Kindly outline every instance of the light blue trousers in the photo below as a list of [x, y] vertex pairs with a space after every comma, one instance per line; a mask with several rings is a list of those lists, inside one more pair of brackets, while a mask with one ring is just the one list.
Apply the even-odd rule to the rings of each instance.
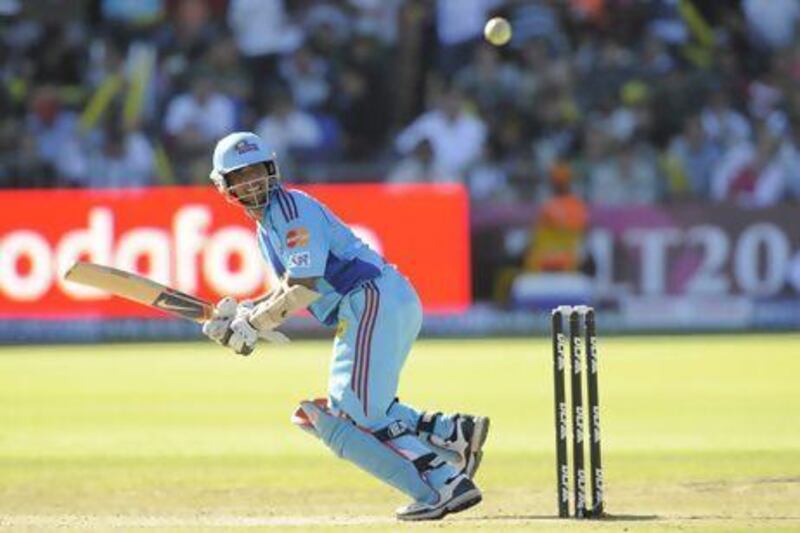
[[[418, 296], [410, 281], [390, 265], [382, 268], [382, 275], [345, 296], [340, 305], [338, 315], [339, 321], [330, 368], [328, 399], [333, 410], [344, 412], [360, 426], [370, 429], [377, 429], [399, 419], [412, 429], [416, 428], [421, 413], [411, 407], [395, 401], [400, 374], [412, 345], [419, 333], [422, 322], [422, 307]], [[452, 431], [452, 417], [440, 415], [436, 422], [435, 434], [445, 439]]]

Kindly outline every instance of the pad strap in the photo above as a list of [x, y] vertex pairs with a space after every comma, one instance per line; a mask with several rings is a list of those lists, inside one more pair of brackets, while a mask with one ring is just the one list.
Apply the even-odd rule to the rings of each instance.
[[415, 459], [413, 463], [417, 470], [422, 473], [439, 468], [445, 465], [446, 461], [441, 457], [432, 451]]
[[440, 412], [433, 413], [423, 412], [419, 418], [416, 429], [416, 433], [428, 433], [433, 434], [435, 426], [436, 419], [443, 414]]
[[380, 442], [385, 442], [393, 440], [405, 435], [412, 435], [414, 434], [402, 421], [396, 421], [381, 429], [373, 432], [373, 434]]

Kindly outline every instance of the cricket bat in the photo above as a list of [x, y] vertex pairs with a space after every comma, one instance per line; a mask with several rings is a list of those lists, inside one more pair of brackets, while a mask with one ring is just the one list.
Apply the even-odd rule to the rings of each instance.
[[211, 318], [214, 308], [212, 303], [155, 282], [140, 275], [110, 267], [86, 262], [76, 262], [65, 275], [66, 280], [99, 289], [135, 302], [154, 307], [178, 317], [201, 323]]

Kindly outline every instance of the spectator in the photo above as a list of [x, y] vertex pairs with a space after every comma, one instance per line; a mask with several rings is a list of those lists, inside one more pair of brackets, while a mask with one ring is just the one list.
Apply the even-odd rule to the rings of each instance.
[[203, 71], [194, 74], [191, 83], [190, 92], [179, 94], [169, 103], [166, 114], [164, 126], [167, 133], [175, 137], [178, 146], [192, 147], [198, 145], [206, 146], [233, 129], [235, 116], [233, 103], [229, 97], [216, 91], [215, 82], [210, 72]]
[[187, 68], [192, 62], [200, 59], [221, 36], [221, 30], [211, 15], [209, 3], [205, 0], [177, 0], [177, 6], [174, 14], [166, 25], [162, 27], [156, 39], [159, 49], [167, 56], [171, 56], [173, 62], [182, 62], [181, 70], [175, 73], [181, 73], [183, 68]]
[[357, 33], [370, 36], [381, 40], [384, 45], [395, 45], [398, 37], [399, 12], [405, 0], [349, 0], [349, 4], [355, 8], [356, 14], [354, 28]]
[[439, 108], [426, 112], [415, 120], [398, 135], [396, 142], [397, 149], [403, 154], [408, 154], [424, 139], [429, 140], [433, 148], [434, 166], [437, 172], [447, 177], [448, 181], [462, 181], [468, 168], [480, 157], [486, 137], [486, 126], [480, 118], [465, 111], [463, 96], [457, 88], [451, 88], [440, 96]]
[[189, 92], [178, 94], [168, 104], [163, 126], [165, 131], [169, 137], [170, 153], [175, 158], [178, 177], [182, 182], [188, 182], [201, 175], [194, 170], [198, 165], [189, 164], [191, 160], [205, 159], [209, 148], [214, 141], [232, 130], [236, 124], [234, 103], [230, 97], [216, 91], [215, 83], [209, 72], [201, 71], [193, 74]]
[[154, 183], [155, 168], [154, 153], [149, 142], [141, 131], [135, 130], [128, 132], [123, 131], [121, 118], [111, 116], [107, 120], [99, 138], [95, 140], [90, 137], [74, 138], [62, 148], [58, 161], [58, 169], [62, 176], [68, 183], [84, 187], [103, 188], [139, 187]]
[[764, 207], [772, 205], [782, 200], [787, 192], [787, 187], [794, 177], [796, 170], [793, 166], [797, 161], [794, 148], [790, 142], [783, 139], [784, 131], [771, 126], [765, 121], [758, 126], [755, 144], [749, 141], [743, 141], [727, 150], [712, 177], [711, 188], [712, 198], [716, 201], [728, 201], [751, 207]]
[[310, 47], [303, 46], [284, 59], [280, 65], [280, 73], [283, 80], [287, 83], [298, 106], [307, 110], [320, 109], [326, 104], [331, 92], [329, 80], [329, 67], [323, 59], [316, 55]]
[[483, 156], [468, 173], [467, 182], [470, 198], [479, 202], [490, 200], [502, 200], [511, 201], [515, 199], [515, 192], [511, 186], [508, 166], [501, 156], [501, 150], [496, 142], [490, 142], [485, 145]]
[[299, 150], [311, 150], [320, 146], [322, 139], [322, 131], [312, 115], [296, 107], [290, 95], [285, 91], [277, 91], [270, 100], [270, 112], [258, 122], [255, 130], [263, 139], [267, 140], [275, 151], [279, 158], [292, 158], [292, 154]]
[[666, 74], [676, 68], [676, 64], [664, 42], [654, 33], [650, 32], [645, 39], [640, 56], [641, 60], [639, 70], [646, 79], [656, 79]]
[[708, 136], [702, 126], [699, 115], [692, 115], [685, 120], [683, 132], [672, 140], [667, 151], [664, 163], [665, 171], [667, 176], [669, 197], [673, 199], [697, 199], [708, 200], [710, 193], [710, 183], [711, 175], [721, 155], [719, 148]]
[[409, 154], [398, 162], [388, 174], [388, 182], [393, 183], [437, 183], [450, 181], [449, 175], [444, 175], [439, 172], [434, 165], [433, 149], [432, 144], [428, 139], [422, 139], [413, 149]]
[[53, 166], [55, 162], [60, 147], [70, 141], [77, 133], [77, 114], [64, 108], [61, 99], [56, 88], [51, 86], [43, 86], [34, 90], [30, 104], [30, 109], [26, 118], [26, 131], [35, 141], [38, 155], [44, 163]]
[[653, 204], [659, 200], [661, 196], [660, 186], [655, 157], [652, 148], [645, 143], [634, 141], [630, 141], [613, 152], [613, 156], [591, 169], [589, 177], [590, 202], [595, 205], [613, 206]]
[[800, 16], [800, 4], [795, 0], [742, 0], [742, 9], [745, 15], [751, 38], [756, 45], [764, 48], [779, 49], [789, 46], [794, 38]]
[[18, 131], [8, 132], [14, 135], [17, 143], [12, 156], [0, 158], [0, 187], [23, 188], [34, 188], [53, 187], [61, 185], [58, 181], [54, 166], [40, 157], [39, 149], [36, 138], [33, 134], [25, 132], [20, 136]]
[[588, 222], [588, 208], [582, 199], [571, 192], [572, 173], [569, 166], [558, 162], [550, 171], [550, 184], [553, 196], [541, 204], [531, 231], [531, 242], [524, 260], [524, 270], [531, 272], [577, 272], [582, 259], [584, 240]]
[[509, 17], [513, 30], [512, 45], [516, 47], [533, 39], [545, 41], [556, 50], [564, 50], [567, 45], [562, 32], [557, 10], [557, 3], [546, 0], [529, 0], [522, 2], [509, 2], [511, 12]]
[[746, 118], [732, 107], [728, 94], [722, 88], [711, 93], [705, 106], [702, 111], [701, 118], [703, 129], [710, 139], [723, 146], [727, 147], [738, 144], [750, 138], [751, 128]]
[[504, 0], [437, 0], [436, 7], [436, 25], [437, 35], [440, 47], [438, 57], [439, 66], [446, 76], [450, 76], [467, 63], [471, 54], [474, 42], [481, 37], [485, 23], [491, 10], [498, 8]]
[[647, 85], [638, 80], [631, 80], [623, 86], [620, 92], [620, 105], [613, 110], [604, 122], [607, 129], [616, 140], [623, 143], [628, 141], [635, 136], [640, 137], [649, 135], [652, 122], [652, 118], [649, 106], [649, 93]]
[[288, 16], [284, 0], [230, 0], [227, 18], [231, 32], [235, 39], [239, 50], [247, 65], [253, 82], [253, 93], [256, 94], [266, 89], [277, 74], [278, 62], [282, 54], [290, 53], [301, 45], [305, 35]]
[[469, 97], [477, 103], [483, 113], [491, 112], [504, 103], [512, 100], [520, 78], [518, 70], [509, 64], [504, 63], [501, 59], [497, 48], [487, 44], [476, 46], [473, 61], [458, 72], [455, 77], [455, 84]]

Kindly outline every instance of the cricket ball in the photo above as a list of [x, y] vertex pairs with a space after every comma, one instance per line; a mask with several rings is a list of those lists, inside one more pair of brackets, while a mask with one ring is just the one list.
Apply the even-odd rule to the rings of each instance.
[[487, 22], [484, 28], [484, 35], [486, 40], [493, 45], [500, 46], [504, 45], [509, 42], [512, 36], [512, 31], [510, 23], [504, 17], [494, 17]]

